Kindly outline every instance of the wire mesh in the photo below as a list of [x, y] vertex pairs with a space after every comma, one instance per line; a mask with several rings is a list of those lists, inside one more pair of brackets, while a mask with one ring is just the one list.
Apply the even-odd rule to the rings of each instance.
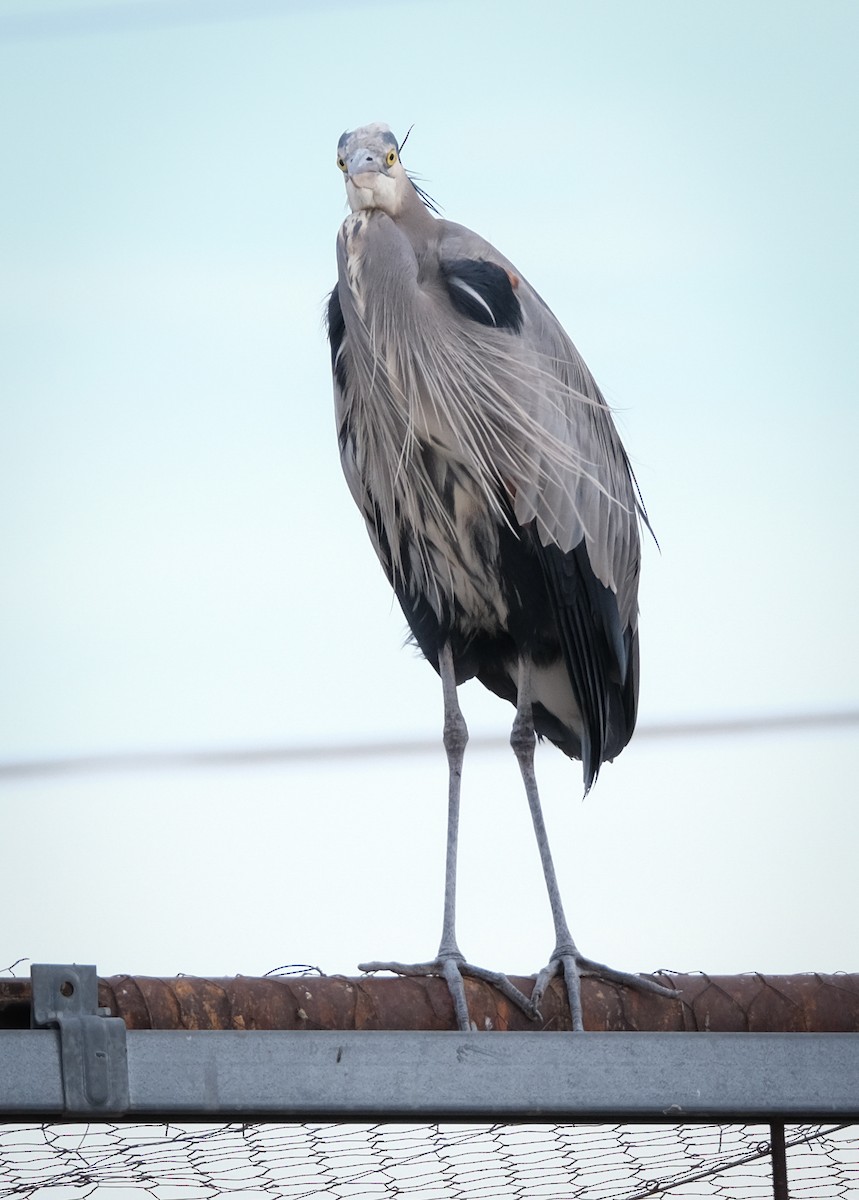
[[[225, 1124], [189, 1127], [166, 1124], [43, 1124], [0, 1127], [0, 1196], [44, 1200], [116, 1200], [145, 1193], [157, 1200], [209, 1200], [240, 1195], [242, 1200], [322, 1200], [393, 1200], [486, 1200], [525, 1196], [539, 1200], [629, 1200], [658, 1196], [754, 1200], [772, 1197], [772, 1169], [767, 1125], [477, 1125]], [[790, 1196], [859, 1200], [859, 1126], [788, 1126], [786, 1133]]]

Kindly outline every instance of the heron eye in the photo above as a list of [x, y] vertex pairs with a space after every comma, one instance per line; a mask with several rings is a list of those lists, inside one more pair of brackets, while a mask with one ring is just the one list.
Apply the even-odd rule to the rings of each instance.
[[342, 157], [337, 157], [337, 164], [341, 171], [346, 172], [347, 169], [345, 161]]
[[386, 157], [386, 165], [389, 167], [393, 166], [397, 160], [397, 154], [395, 150], [390, 150]]

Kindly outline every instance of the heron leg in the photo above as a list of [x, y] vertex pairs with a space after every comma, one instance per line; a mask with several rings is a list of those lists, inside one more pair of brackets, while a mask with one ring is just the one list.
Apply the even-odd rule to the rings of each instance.
[[462, 771], [468, 736], [468, 729], [458, 701], [454, 663], [449, 643], [445, 643], [440, 652], [439, 661], [444, 707], [443, 742], [447, 757], [449, 770], [448, 789], [448, 814], [443, 923], [438, 957], [463, 958], [456, 942], [455, 922], [458, 840]]
[[536, 1016], [536, 1006], [502, 974], [468, 963], [459, 949], [455, 931], [457, 860], [462, 767], [468, 738], [467, 726], [458, 701], [454, 661], [449, 642], [440, 649], [439, 664], [444, 703], [443, 742], [447, 756], [449, 771], [448, 796], [448, 818], [442, 934], [437, 958], [434, 962], [410, 965], [393, 962], [377, 962], [358, 964], [361, 971], [387, 970], [402, 975], [440, 975], [445, 979], [453, 1002], [458, 1029], [465, 1031], [472, 1029], [463, 980], [466, 975], [478, 978], [493, 985], [507, 998], [530, 1016]]
[[564, 911], [539, 797], [534, 764], [534, 753], [536, 741], [532, 706], [531, 659], [524, 655], [520, 660], [517, 696], [517, 709], [510, 740], [523, 780], [539, 851], [553, 919], [556, 944], [549, 964], [538, 976], [532, 996], [534, 1003], [538, 1006], [549, 980], [562, 970], [566, 982], [573, 1028], [583, 1030], [580, 979], [578, 964], [579, 954], [569, 930]]
[[532, 994], [532, 1002], [537, 1008], [550, 981], [555, 975], [563, 975], [570, 1007], [572, 1028], [577, 1031], [584, 1030], [581, 993], [581, 978], [585, 975], [595, 975], [620, 984], [673, 997], [677, 996], [676, 992], [643, 977], [611, 968], [582, 956], [574, 943], [565, 915], [540, 802], [534, 766], [536, 735], [533, 721], [531, 659], [524, 655], [520, 660], [517, 696], [517, 709], [510, 740], [521, 771], [539, 851], [554, 924], [555, 944], [549, 963], [538, 975]]
[[468, 737], [467, 726], [458, 701], [454, 662], [450, 644], [446, 642], [439, 652], [439, 664], [443, 695], [444, 711], [443, 742], [448, 762], [448, 817], [445, 870], [444, 906], [442, 932], [438, 953], [438, 960], [453, 1001], [458, 1027], [467, 1030], [471, 1025], [460, 966], [465, 960], [457, 944], [455, 925], [458, 839], [462, 770]]

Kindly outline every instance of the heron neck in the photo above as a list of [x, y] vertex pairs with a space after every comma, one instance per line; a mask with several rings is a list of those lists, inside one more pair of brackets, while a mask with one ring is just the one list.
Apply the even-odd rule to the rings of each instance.
[[397, 224], [408, 237], [417, 252], [426, 245], [428, 239], [435, 239], [437, 220], [426, 206], [414, 189], [410, 187], [408, 194], [397, 217]]

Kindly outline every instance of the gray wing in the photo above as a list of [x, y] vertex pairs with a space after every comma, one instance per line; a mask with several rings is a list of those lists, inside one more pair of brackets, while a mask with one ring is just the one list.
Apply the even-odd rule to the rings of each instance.
[[588, 558], [596, 579], [616, 596], [621, 626], [635, 628], [640, 557], [638, 518], [644, 514], [630, 465], [602, 393], [570, 338], [544, 301], [512, 264], [490, 244], [465, 227], [442, 221], [439, 255], [443, 261], [485, 260], [500, 266], [513, 277], [522, 317], [518, 334], [522, 354], [531, 359], [526, 385], [520, 392], [533, 424], [526, 462], [530, 467], [515, 480], [514, 513], [521, 526], [535, 520], [541, 544], [567, 553], [584, 540]]
[[570, 681], [582, 719], [575, 756], [583, 759], [585, 789], [590, 789], [602, 763], [615, 757], [629, 741], [636, 723], [638, 685], [637, 593], [640, 562], [638, 514], [646, 519], [630, 466], [604, 399], [586, 365], [550, 309], [508, 260], [470, 230], [446, 224], [439, 255], [452, 303], [474, 321], [508, 327], [528, 365], [527, 373], [515, 375], [512, 387], [527, 414], [527, 453], [512, 457], [517, 474], [510, 480], [515, 520], [532, 536], [556, 619]]

